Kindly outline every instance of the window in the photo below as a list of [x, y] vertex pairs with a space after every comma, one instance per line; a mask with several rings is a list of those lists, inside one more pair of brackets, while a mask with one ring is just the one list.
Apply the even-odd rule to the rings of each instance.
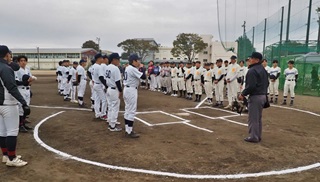
[[40, 58], [45, 59], [54, 57], [51, 55], [53, 54], [46, 53], [40, 53]]
[[156, 60], [159, 60], [159, 58], [156, 58]]
[[203, 63], [204, 61], [205, 63], [209, 61], [207, 59], [203, 59]]
[[205, 51], [202, 53], [207, 54], [208, 54], [208, 51]]
[[198, 60], [198, 58], [195, 58], [195, 60]]
[[177, 58], [177, 60], [180, 60], [182, 58]]
[[184, 58], [184, 60], [187, 60], [187, 58]]
[[61, 59], [66, 58], [66, 54], [64, 53], [54, 53], [53, 56], [53, 58], [63, 58]]
[[76, 53], [68, 53], [67, 56], [67, 58], [78, 58], [79, 59], [80, 58], [80, 54]]
[[173, 58], [170, 58], [170, 60], [173, 60]]
[[166, 60], [166, 58], [163, 58], [163, 60]]

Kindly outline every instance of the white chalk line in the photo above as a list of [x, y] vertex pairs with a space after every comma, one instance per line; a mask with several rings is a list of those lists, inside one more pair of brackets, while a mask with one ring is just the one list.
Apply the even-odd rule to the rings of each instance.
[[153, 126], [161, 126], [166, 125], [179, 124], [189, 123], [191, 121], [187, 120], [183, 120], [185, 121], [171, 122], [163, 123], [153, 124]]
[[162, 111], [160, 111], [161, 113], [175, 118], [183, 121], [184, 120], [186, 120], [182, 118], [172, 114]]
[[248, 124], [246, 124], [239, 122], [228, 119], [224, 118], [222, 118], [220, 119], [231, 123], [232, 123], [244, 126], [246, 126], [247, 128]]
[[195, 108], [199, 108], [207, 99], [207, 97], [199, 103]]
[[299, 167], [289, 169], [274, 171], [254, 173], [238, 174], [216, 175], [201, 175], [183, 174], [167, 172], [149, 170], [133, 168], [125, 167], [110, 165], [81, 158], [74, 156], [64, 152], [58, 150], [46, 144], [40, 139], [38, 134], [39, 128], [43, 123], [56, 116], [64, 112], [65, 111], [63, 111], [56, 113], [47, 117], [42, 120], [35, 126], [34, 133], [34, 137], [37, 143], [49, 151], [54, 153], [64, 158], [69, 159], [88, 164], [100, 167], [117, 170], [140, 173], [155, 175], [173, 177], [177, 178], [194, 179], [236, 179], [253, 177], [257, 177], [277, 175], [281, 175], [300, 172], [320, 167], [320, 163], [315, 163], [310, 165]]
[[148, 126], [153, 126], [153, 124], [151, 124], [144, 120], [135, 116], [134, 118], [139, 121]]
[[189, 122], [185, 122], [182, 124], [184, 124], [197, 129], [211, 133], [212, 133], [214, 132], [205, 128], [199, 127], [195, 125], [189, 123]]
[[270, 106], [284, 109], [297, 111], [305, 113], [316, 116], [320, 117], [320, 114], [317, 114], [313, 112], [299, 109], [288, 107], [280, 106], [271, 104], [273, 105]]

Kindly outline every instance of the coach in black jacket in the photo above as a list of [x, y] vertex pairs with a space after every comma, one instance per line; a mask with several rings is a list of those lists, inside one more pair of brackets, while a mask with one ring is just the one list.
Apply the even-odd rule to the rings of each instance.
[[262, 127], [262, 111], [265, 104], [267, 100], [266, 97], [267, 93], [267, 89], [269, 85], [268, 74], [265, 69], [262, 65], [262, 55], [257, 52], [253, 52], [249, 60], [250, 64], [249, 69], [246, 76], [246, 86], [242, 93], [239, 97], [239, 100], [243, 100], [243, 96], [249, 96], [248, 103], [248, 108], [249, 114], [248, 118], [249, 126], [249, 132], [250, 136], [244, 139], [246, 142], [250, 142], [257, 143], [261, 141]]

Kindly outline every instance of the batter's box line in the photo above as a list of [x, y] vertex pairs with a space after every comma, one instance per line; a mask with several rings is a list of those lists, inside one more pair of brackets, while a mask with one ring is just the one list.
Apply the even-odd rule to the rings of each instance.
[[239, 117], [240, 115], [225, 116], [219, 117], [212, 117], [202, 114], [196, 112], [190, 111], [186, 109], [180, 109], [183, 111], [188, 113], [197, 115], [203, 117], [204, 117], [211, 120], [215, 120], [220, 119], [224, 121], [239, 125], [244, 126], [248, 127], [247, 126], [249, 125], [239, 122], [228, 119], [225, 118], [234, 117]]

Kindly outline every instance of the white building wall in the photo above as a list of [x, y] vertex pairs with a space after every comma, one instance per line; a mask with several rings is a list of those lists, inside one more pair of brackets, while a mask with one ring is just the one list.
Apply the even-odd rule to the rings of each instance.
[[209, 62], [213, 61], [211, 60], [212, 54], [212, 42], [213, 36], [211, 35], [200, 35], [200, 36], [204, 42], [205, 43], [209, 44], [208, 45], [200, 54], [199, 52], [199, 61], [201, 61], [201, 63]]
[[[234, 55], [238, 56], [237, 55], [231, 51], [226, 51], [221, 44], [221, 42], [216, 41], [212, 42], [212, 58], [211, 58], [213, 63], [215, 63], [217, 59], [228, 60], [230, 60], [230, 58], [233, 54]], [[227, 45], [230, 47], [234, 47], [235, 49], [235, 51], [238, 45], [237, 42], [227, 42]]]

